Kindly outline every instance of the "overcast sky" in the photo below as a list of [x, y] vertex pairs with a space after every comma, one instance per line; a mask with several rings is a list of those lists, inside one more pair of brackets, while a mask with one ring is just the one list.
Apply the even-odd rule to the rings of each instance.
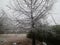
[[[54, 4], [52, 12], [52, 16], [53, 16], [57, 24], [60, 24], [60, 0], [56, 0], [58, 1]], [[8, 3], [9, 0], [0, 0], [0, 9], [2, 8], [6, 8], [5, 7]], [[54, 25], [54, 23], [50, 15], [48, 19], [49, 21], [47, 22], [51, 22], [49, 23]]]

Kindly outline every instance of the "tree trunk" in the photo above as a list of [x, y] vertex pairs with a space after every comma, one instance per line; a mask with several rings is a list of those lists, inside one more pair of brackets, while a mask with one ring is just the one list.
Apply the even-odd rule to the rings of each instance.
[[34, 24], [33, 17], [34, 19], [33, 15], [33, 11], [32, 4], [32, 0], [31, 1], [31, 21], [32, 25], [31, 23], [32, 33], [32, 45], [36, 45], [35, 42], [36, 42], [35, 39], [34, 27]]

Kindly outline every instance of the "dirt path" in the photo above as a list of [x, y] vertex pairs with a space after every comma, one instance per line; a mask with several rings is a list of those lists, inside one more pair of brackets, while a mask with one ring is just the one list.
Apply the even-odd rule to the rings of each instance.
[[[26, 37], [26, 34], [2, 34], [2, 37], [1, 35], [0, 39], [4, 41], [1, 42], [4, 42], [0, 44], [1, 45], [1, 44], [6, 45], [15, 45], [13, 44], [20, 45], [32, 45], [32, 40]], [[42, 44], [38, 41], [35, 42], [41, 45]]]
[[9, 38], [13, 38], [16, 37], [14, 38], [22, 37], [26, 37], [26, 34], [0, 34], [0, 40], [6, 39]]
[[3, 44], [6, 45], [4, 44], [9, 45], [12, 43], [18, 42], [16, 43], [21, 42], [26, 39], [26, 34], [0, 34], [0, 44], [1, 44], [5, 43]]

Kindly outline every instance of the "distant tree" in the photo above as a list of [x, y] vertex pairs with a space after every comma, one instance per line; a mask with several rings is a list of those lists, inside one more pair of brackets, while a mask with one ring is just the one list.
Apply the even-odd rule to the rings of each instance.
[[2, 29], [3, 27], [2, 23], [0, 21], [0, 34], [3, 34], [4, 33]]
[[3, 28], [4, 30], [3, 26], [4, 28], [3, 24], [3, 20], [2, 16], [4, 16], [4, 13], [3, 15], [1, 10], [0, 15], [0, 34], [3, 34], [4, 33]]
[[10, 2], [10, 6], [8, 5], [6, 6], [8, 6], [11, 11], [12, 9], [13, 14], [14, 12], [13, 16], [15, 16], [15, 21], [17, 21], [18, 25], [17, 23], [17, 27], [19, 27], [21, 29], [29, 29], [33, 32], [32, 36], [33, 34], [32, 39], [33, 42], [32, 45], [35, 45], [35, 37], [34, 30], [36, 30], [36, 28], [39, 29], [37, 28], [43, 24], [46, 24], [44, 23], [46, 22], [43, 23], [44, 20], [45, 22], [45, 19], [45, 18], [48, 13], [50, 9], [51, 11], [51, 9], [53, 5], [53, 0], [13, 0]]
[[[53, 30], [49, 29], [46, 30], [46, 29], [39, 28], [41, 29], [34, 31], [35, 35], [35, 39], [41, 42], [44, 42], [48, 45], [53, 45], [57, 44], [56, 41], [58, 40], [55, 39], [56, 35], [56, 34]], [[28, 38], [32, 38], [32, 34], [34, 34], [30, 31], [27, 35]], [[49, 26], [48, 28], [50, 28]], [[46, 28], [46, 27], [45, 26], [45, 28]]]
[[56, 25], [52, 26], [52, 28], [56, 33], [56, 39], [57, 37], [60, 41], [60, 25]]
[[54, 25], [50, 27], [52, 28], [52, 29], [55, 33], [55, 37], [50, 36], [53, 38], [47, 38], [47, 44], [50, 45], [60, 45], [60, 25]]
[[[40, 29], [35, 31], [35, 39], [41, 42], [43, 41], [47, 43], [47, 45], [60, 45], [60, 25], [53, 25], [55, 26], [51, 26], [49, 27], [53, 30], [47, 29], [49, 30], [46, 30], [44, 28], [43, 33], [41, 27]], [[28, 38], [32, 38], [32, 32], [30, 31], [27, 35]]]
[[8, 17], [6, 12], [4, 11], [6, 10], [1, 9], [0, 16], [0, 33], [3, 33], [1, 34], [6, 33], [10, 32], [11, 34], [11, 32], [7, 30], [10, 30], [12, 31], [16, 29], [14, 25], [13, 24], [13, 20], [12, 22], [11, 18]]

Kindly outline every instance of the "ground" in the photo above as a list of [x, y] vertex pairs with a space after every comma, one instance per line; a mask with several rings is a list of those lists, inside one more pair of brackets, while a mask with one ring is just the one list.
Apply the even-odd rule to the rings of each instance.
[[[32, 45], [32, 40], [26, 37], [26, 34], [0, 34], [0, 45]], [[37, 41], [36, 42], [37, 45], [41, 45], [41, 42]]]

